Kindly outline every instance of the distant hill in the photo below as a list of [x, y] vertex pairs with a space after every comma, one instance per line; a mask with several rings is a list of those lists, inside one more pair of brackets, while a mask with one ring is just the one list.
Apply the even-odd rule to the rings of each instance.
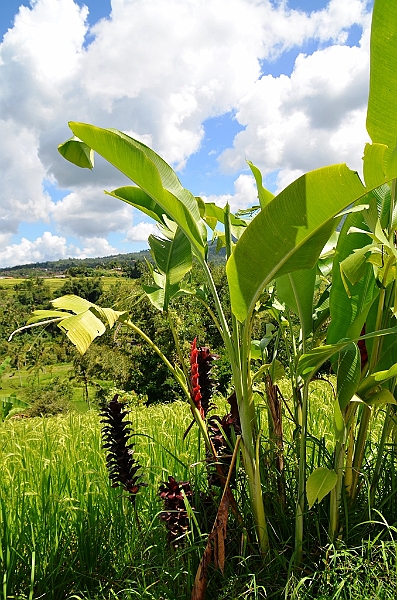
[[[90, 258], [80, 259], [75, 258], [63, 259], [56, 261], [49, 261], [19, 265], [12, 267], [4, 268], [0, 268], [0, 277], [4, 277], [8, 276], [15, 277], [49, 277], [63, 274], [72, 267], [84, 267], [94, 269], [98, 268], [111, 269], [120, 266], [134, 266], [136, 262], [148, 260], [152, 260], [149, 250], [142, 250], [137, 252], [107, 256], [107, 257]], [[225, 251], [224, 247], [219, 253], [216, 253], [216, 247], [214, 244], [209, 245], [209, 260], [216, 263], [222, 263], [225, 259]]]

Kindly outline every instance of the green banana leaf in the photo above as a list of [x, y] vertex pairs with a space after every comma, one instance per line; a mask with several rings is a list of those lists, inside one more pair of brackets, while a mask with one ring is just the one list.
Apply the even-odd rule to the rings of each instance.
[[[207, 233], [205, 225], [201, 218], [197, 200], [188, 190], [184, 189], [175, 173], [167, 163], [152, 150], [143, 144], [123, 133], [116, 130], [98, 128], [92, 125], [70, 121], [69, 126], [76, 137], [104, 158], [128, 177], [160, 206], [169, 217], [180, 225], [193, 246], [198, 256], [204, 259], [206, 252], [206, 241]], [[70, 140], [58, 147], [59, 152], [67, 159], [80, 166], [84, 166], [76, 152], [71, 156], [68, 145]]]
[[379, 144], [384, 144], [393, 150], [397, 144], [397, 73], [396, 69], [397, 59], [397, 3], [393, 0], [375, 0], [373, 9], [370, 48], [370, 85], [367, 116], [367, 130], [373, 142]]
[[335, 217], [344, 209], [364, 194], [364, 188], [357, 174], [343, 165], [336, 165], [312, 171], [296, 180], [265, 206], [249, 225], [237, 243], [234, 251], [227, 264], [227, 273], [231, 297], [232, 311], [241, 323], [251, 314], [256, 302], [265, 286], [279, 276], [295, 271], [313, 268], [323, 248], [337, 224]]

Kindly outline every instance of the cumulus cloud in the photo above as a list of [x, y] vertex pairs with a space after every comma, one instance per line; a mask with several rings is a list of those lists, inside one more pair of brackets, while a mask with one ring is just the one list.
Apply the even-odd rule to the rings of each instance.
[[0, 252], [0, 268], [11, 267], [16, 265], [57, 260], [72, 257], [84, 258], [106, 256], [114, 255], [118, 253], [116, 249], [110, 245], [106, 239], [98, 237], [82, 240], [83, 246], [82, 248], [73, 244], [68, 244], [65, 237], [54, 235], [50, 232], [45, 232], [33, 242], [23, 237], [19, 243], [10, 245]]
[[361, 160], [364, 144], [368, 138], [365, 128], [366, 105], [368, 94], [368, 53], [366, 48], [335, 45], [318, 51], [309, 56], [299, 55], [291, 77], [283, 75], [276, 78], [270, 75], [264, 76], [256, 82], [251, 91], [241, 102], [241, 107], [236, 116], [237, 120], [246, 126], [245, 130], [237, 134], [232, 148], [227, 149], [219, 158], [222, 168], [232, 172], [243, 167], [246, 156], [263, 171], [264, 176], [279, 169], [279, 188], [306, 171], [337, 162], [347, 162], [352, 169], [361, 170]]
[[206, 202], [212, 202], [223, 208], [228, 202], [230, 207], [231, 212], [234, 213], [240, 210], [245, 209], [259, 203], [255, 181], [253, 177], [245, 174], [241, 174], [234, 183], [234, 194], [215, 195], [203, 196], [203, 200]]
[[20, 243], [10, 245], [4, 250], [0, 252], [0, 267], [9, 267], [21, 264], [25, 264], [50, 260], [57, 260], [67, 257], [67, 245], [66, 238], [53, 235], [49, 232], [45, 232], [42, 236], [38, 237], [35, 241], [31, 241], [25, 238], [21, 239]]
[[108, 232], [126, 231], [132, 226], [132, 207], [111, 196], [104, 194], [102, 190], [97, 187], [78, 187], [76, 192], [72, 192], [56, 203], [52, 210], [51, 215], [61, 232], [82, 237], [92, 237], [105, 236]]
[[131, 242], [146, 242], [150, 234], [151, 235], [159, 235], [159, 230], [154, 224], [145, 222], [141, 222], [136, 225], [132, 226], [126, 233], [126, 239]]
[[[111, 14], [88, 30], [86, 7], [81, 8], [72, 0], [33, 0], [30, 7], [21, 6], [13, 27], [7, 32], [0, 46], [0, 133], [3, 142], [0, 157], [4, 183], [0, 190], [0, 236], [16, 233], [19, 222], [52, 219], [60, 235], [80, 236], [82, 243], [74, 252], [92, 252], [97, 242], [87, 240], [104, 240], [109, 232], [122, 231], [130, 241], [140, 239], [153, 229], [143, 222], [132, 226], [132, 209], [102, 195], [102, 190], [125, 184], [125, 179], [101, 159], [92, 173], [69, 164], [57, 154], [56, 146], [70, 136], [67, 120], [84, 121], [129, 132], [150, 145], [178, 169], [182, 169], [191, 155], [199, 150], [205, 133], [204, 120], [234, 111], [239, 122], [246, 128], [220, 158], [222, 168], [233, 173], [245, 168], [246, 156], [268, 173], [278, 169], [280, 186], [294, 173], [338, 160], [350, 160], [362, 146], [365, 130], [363, 121], [368, 67], [368, 49], [363, 41], [359, 49], [343, 46], [352, 24], [368, 30], [369, 16], [366, 0], [330, 0], [326, 7], [310, 14], [289, 9], [287, 1], [253, 0], [151, 0], [112, 0]], [[291, 77], [262, 76], [265, 61], [277, 59], [283, 52], [313, 39], [321, 46], [312, 56], [299, 56]], [[253, 179], [241, 174], [229, 202], [243, 206]], [[42, 185], [49, 179], [67, 194], [58, 202], [52, 201]], [[28, 253], [41, 246], [37, 239]]]

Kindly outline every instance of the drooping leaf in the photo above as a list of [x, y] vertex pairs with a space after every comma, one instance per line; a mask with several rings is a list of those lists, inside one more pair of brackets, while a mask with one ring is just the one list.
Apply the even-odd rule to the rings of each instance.
[[58, 327], [63, 331], [81, 354], [84, 354], [92, 342], [95, 338], [102, 335], [107, 330], [101, 320], [97, 317], [89, 310], [69, 317], [64, 319], [58, 323]]
[[309, 510], [317, 500], [320, 503], [325, 496], [334, 488], [337, 482], [337, 474], [332, 470], [323, 467], [319, 467], [310, 475], [306, 483], [306, 490], [309, 507]]
[[256, 182], [258, 193], [258, 197], [260, 204], [261, 208], [263, 208], [274, 198], [274, 194], [273, 194], [263, 186], [262, 179], [262, 175], [260, 171], [252, 162], [248, 160], [247, 162], [254, 176]]
[[87, 144], [83, 143], [77, 138], [73, 137], [57, 147], [63, 157], [70, 162], [82, 168], [87, 168], [92, 169], [94, 166], [94, 154], [91, 148]]
[[163, 223], [164, 209], [150, 196], [137, 186], [125, 186], [116, 189], [111, 192], [106, 192], [107, 194], [123, 201], [135, 207], [159, 223]]
[[[175, 173], [167, 163], [152, 150], [143, 144], [123, 133], [115, 130], [103, 129], [88, 124], [71, 122], [69, 124], [73, 134], [113, 165], [129, 178], [158, 204], [171, 219], [178, 223], [194, 247], [198, 255], [204, 258], [206, 251], [206, 228], [201, 218], [198, 204], [196, 199], [188, 190], [184, 189]], [[63, 145], [58, 149], [63, 152]]]
[[242, 322], [252, 311], [259, 296], [266, 285], [275, 278], [294, 271], [313, 268], [325, 244], [336, 225], [335, 216], [364, 193], [364, 189], [356, 173], [351, 171], [344, 165], [335, 165], [307, 173], [295, 181], [264, 207], [249, 225], [236, 245], [235, 249], [227, 264], [227, 269], [231, 298], [232, 309], [238, 320]]

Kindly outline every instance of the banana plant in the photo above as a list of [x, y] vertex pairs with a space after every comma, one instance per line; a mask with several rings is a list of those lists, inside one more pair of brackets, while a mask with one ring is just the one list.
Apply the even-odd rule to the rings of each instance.
[[[119, 188], [108, 193], [142, 211], [159, 225], [162, 237], [152, 236], [149, 241], [154, 262], [153, 285], [146, 289], [150, 299], [162, 311], [184, 291], [182, 280], [191, 267], [192, 255], [196, 258], [205, 275], [207, 291], [212, 297], [216, 322], [221, 332], [232, 372], [242, 432], [240, 444], [259, 547], [265, 558], [269, 550], [268, 524], [263, 503], [259, 447], [261, 436], [255, 407], [252, 376], [252, 331], [257, 305], [265, 289], [275, 281], [280, 294], [299, 317], [301, 332], [294, 374], [300, 415], [299, 478], [296, 506], [295, 550], [298, 563], [302, 555], [305, 507], [307, 414], [310, 381], [323, 360], [332, 359], [338, 374], [338, 393], [335, 415], [338, 448], [335, 471], [325, 469], [310, 476], [307, 489], [310, 505], [331, 490], [340, 490], [346, 441], [353, 411], [351, 404], [363, 385], [362, 434], [365, 438], [369, 394], [375, 403], [385, 388], [393, 395], [395, 372], [385, 358], [394, 351], [394, 314], [390, 318], [389, 307], [397, 308], [394, 280], [396, 255], [394, 237], [396, 222], [394, 179], [397, 175], [396, 143], [397, 85], [397, 43], [394, 25], [397, 21], [397, 8], [392, 0], [375, 0], [371, 45], [371, 79], [367, 126], [372, 142], [364, 152], [365, 185], [357, 174], [342, 163], [307, 172], [275, 196], [264, 188], [260, 171], [249, 162], [258, 190], [258, 201], [252, 211], [253, 218], [231, 215], [228, 206], [224, 209], [205, 203], [183, 187], [173, 169], [150, 148], [120, 131], [100, 128], [87, 123], [69, 122], [73, 137], [59, 146], [60, 155], [79, 167], [93, 169], [95, 151], [131, 180], [132, 185]], [[313, 315], [313, 290], [319, 258], [343, 218], [347, 219], [340, 233], [334, 262], [330, 309], [331, 320], [327, 344], [316, 348], [308, 348], [308, 340], [313, 338], [321, 310]], [[232, 319], [227, 320], [208, 265], [208, 226], [227, 250], [226, 270], [230, 296]], [[110, 316], [92, 305], [72, 316], [63, 316], [60, 321], [66, 329], [68, 319], [74, 319], [75, 334], [93, 325], [92, 314], [103, 324], [91, 332], [91, 342], [101, 331]], [[359, 338], [368, 344], [369, 368], [359, 371], [359, 351], [356, 343]], [[169, 367], [189, 399], [189, 383], [184, 372], [169, 363]], [[358, 440], [350, 472], [358, 471], [363, 445]], [[208, 436], [204, 420], [193, 406], [193, 412], [206, 440]], [[42, 314], [43, 319], [57, 319], [60, 315]], [[135, 328], [122, 314], [116, 318]], [[352, 496], [357, 486], [354, 480], [351, 484]], [[333, 504], [338, 505], [339, 491]]]

